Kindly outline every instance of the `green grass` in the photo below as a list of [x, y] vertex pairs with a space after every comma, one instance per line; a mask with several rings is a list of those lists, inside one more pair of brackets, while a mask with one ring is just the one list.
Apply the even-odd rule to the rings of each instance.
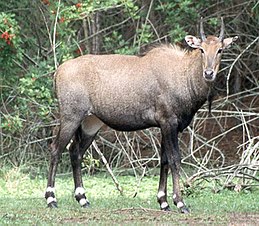
[[44, 192], [46, 185], [46, 178], [40, 178], [30, 179], [28, 175], [24, 175], [16, 169], [0, 174], [0, 225], [89, 225], [191, 225], [226, 225], [232, 223], [238, 224], [255, 225], [259, 218], [259, 190], [238, 193], [225, 190], [214, 195], [209, 189], [198, 190], [187, 197], [185, 195], [185, 201], [190, 208], [192, 214], [184, 215], [178, 213], [177, 209], [172, 205], [172, 212], [168, 213], [160, 211], [156, 199], [158, 180], [157, 176], [143, 178], [138, 191], [137, 196], [133, 198], [136, 188], [137, 182], [135, 178], [131, 176], [123, 176], [117, 177], [124, 190], [123, 196], [116, 190], [110, 177], [105, 175], [89, 176], [85, 176], [84, 180], [87, 196], [91, 203], [91, 208], [87, 209], [82, 209], [73, 197], [73, 181], [71, 176], [62, 177], [58, 176], [56, 182], [56, 192], [59, 208], [57, 209], [47, 209], [44, 197]]

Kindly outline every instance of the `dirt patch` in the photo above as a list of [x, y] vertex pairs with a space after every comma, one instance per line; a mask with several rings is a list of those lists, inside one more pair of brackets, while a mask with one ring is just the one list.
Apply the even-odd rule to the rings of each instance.
[[232, 213], [234, 214], [230, 214], [229, 219], [229, 226], [247, 226], [249, 225], [254, 226], [259, 225], [259, 213]]
[[78, 218], [63, 218], [61, 223], [75, 223], [84, 224], [95, 223], [99, 225], [106, 225], [113, 224], [120, 225], [135, 224], [140, 225], [145, 223], [145, 225], [171, 225], [172, 223], [178, 225], [178, 224], [183, 225], [222, 225], [239, 226], [254, 225], [258, 225], [259, 221], [259, 214], [247, 213], [236, 213], [228, 214], [224, 216], [220, 215], [215, 216], [213, 215], [199, 215], [193, 214], [183, 215], [176, 211], [166, 212], [158, 210], [149, 209], [141, 208], [127, 208], [123, 209], [118, 209], [109, 211], [105, 211], [101, 210], [92, 212], [93, 211], [88, 211]]

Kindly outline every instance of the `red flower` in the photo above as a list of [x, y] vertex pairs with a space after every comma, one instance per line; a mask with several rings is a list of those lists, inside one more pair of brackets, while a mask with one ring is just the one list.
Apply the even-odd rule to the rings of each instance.
[[81, 50], [79, 48], [75, 50], [75, 52], [77, 55], [81, 55]]
[[78, 55], [83, 55], [83, 53], [85, 50], [86, 49], [84, 45], [82, 44], [78, 47], [80, 48], [78, 48], [73, 52]]
[[64, 23], [65, 22], [65, 18], [63, 17], [61, 17], [59, 21], [60, 23]]
[[7, 33], [9, 32], [5, 32], [1, 34], [1, 38], [4, 39], [5, 39], [6, 43], [9, 45], [11, 45], [11, 39], [12, 39], [14, 35]]
[[74, 6], [76, 6], [76, 8], [81, 8], [82, 7], [82, 3], [78, 3]]
[[42, 0], [42, 2], [44, 5], [48, 5], [49, 7], [50, 3], [49, 0]]
[[1, 38], [5, 39], [6, 40], [10, 39], [9, 38], [9, 36], [8, 32], [4, 32], [3, 34], [2, 32]]

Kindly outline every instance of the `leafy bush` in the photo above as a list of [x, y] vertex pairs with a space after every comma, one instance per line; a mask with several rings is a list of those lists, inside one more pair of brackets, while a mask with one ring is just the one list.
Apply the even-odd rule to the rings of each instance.
[[[187, 32], [194, 35], [198, 33], [197, 23], [202, 15], [205, 19], [205, 31], [211, 34], [216, 32], [219, 27], [219, 18], [224, 15], [227, 35], [239, 35], [238, 45], [225, 55], [227, 59], [223, 61], [223, 73], [225, 73], [231, 63], [236, 59], [229, 82], [232, 90], [247, 90], [258, 86], [258, 61], [257, 45], [259, 9], [257, 1], [241, 1], [237, 5], [233, 0], [223, 1], [213, 4], [208, 1], [181, 0], [169, 1], [165, 0], [155, 1], [116, 0], [98, 1], [81, 0], [59, 1], [46, 0], [36, 1], [10, 1], [10, 5], [0, 0], [0, 7], [3, 11], [0, 15], [0, 109], [0, 152], [1, 164], [6, 163], [13, 165], [27, 164], [28, 167], [40, 167], [46, 164], [48, 144], [52, 138], [51, 131], [58, 124], [56, 120], [57, 108], [53, 88], [53, 74], [57, 66], [67, 60], [87, 53], [102, 54], [112, 53], [125, 54], [137, 54], [146, 49], [150, 44], [167, 42], [176, 43], [182, 40]], [[125, 161], [130, 161], [122, 150], [129, 150], [122, 145], [128, 146], [126, 135], [109, 133], [110, 137], [115, 137], [117, 142], [101, 139], [102, 150], [111, 150], [117, 158], [110, 157], [110, 162], [113, 166], [130, 165]], [[144, 147], [151, 150], [150, 143], [155, 144], [152, 152], [157, 164], [159, 164], [158, 143], [153, 140], [158, 134], [151, 130], [146, 132], [144, 140], [140, 134], [136, 147]], [[249, 101], [249, 105], [243, 103], [242, 106], [249, 106], [241, 111], [256, 113], [256, 101]], [[191, 134], [206, 138], [198, 130]], [[95, 161], [88, 161], [84, 164], [90, 166], [95, 165]], [[143, 170], [142, 161], [138, 161], [138, 167]], [[230, 118], [227, 114], [222, 113], [222, 117]], [[217, 141], [217, 144], [210, 143], [213, 147], [222, 141]], [[187, 151], [190, 144], [184, 144]], [[225, 80], [221, 85], [225, 88]], [[233, 98], [235, 103], [241, 102]], [[245, 146], [245, 141], [239, 147]], [[253, 90], [252, 97], [257, 90]], [[223, 87], [222, 92], [226, 91]]]
[[[1, 75], [0, 80], [0, 96], [2, 100], [9, 100], [11, 95], [9, 95], [16, 91], [14, 90], [19, 78], [16, 74], [20, 71], [17, 67], [22, 61], [22, 55], [23, 49], [22, 51], [21, 45], [22, 41], [20, 35], [20, 28], [15, 18], [14, 14], [0, 13], [0, 66], [1, 64], [0, 71]], [[3, 118], [1, 121], [1, 128], [8, 130], [6, 131], [18, 130], [22, 128], [22, 123], [17, 115], [13, 114], [14, 113], [9, 114], [5, 113], [7, 114], [3, 114]]]
[[42, 62], [38, 67], [34, 67], [28, 71], [30, 72], [19, 80], [19, 91], [20, 95], [19, 102], [19, 108], [24, 110], [25, 115], [32, 114], [28, 107], [29, 105], [33, 109], [32, 104], [34, 104], [38, 114], [42, 120], [45, 120], [47, 116], [51, 113], [51, 107], [53, 107], [54, 100], [53, 95], [52, 84], [53, 84], [51, 75], [53, 74], [54, 70], [53, 66], [49, 66], [46, 62]]
[[21, 44], [20, 29], [14, 17], [14, 14], [7, 14], [2, 12], [0, 15], [0, 65], [2, 65], [1, 70], [0, 68], [1, 71], [4, 75], [9, 74], [7, 75], [12, 75], [13, 68], [16, 60], [18, 64], [22, 59], [22, 50], [20, 46]]

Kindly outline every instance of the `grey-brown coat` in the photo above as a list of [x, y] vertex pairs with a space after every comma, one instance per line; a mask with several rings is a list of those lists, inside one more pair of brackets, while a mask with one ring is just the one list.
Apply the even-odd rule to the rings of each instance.
[[56, 73], [56, 88], [60, 111], [60, 127], [59, 132], [52, 145], [51, 158], [47, 189], [45, 195], [49, 207], [57, 207], [54, 191], [55, 176], [58, 162], [63, 151], [73, 136], [73, 143], [69, 148], [75, 184], [75, 197], [82, 207], [87, 207], [89, 203], [86, 198], [81, 175], [81, 164], [83, 155], [92, 142], [99, 129], [105, 124], [117, 130], [126, 131], [131, 131], [153, 127], [159, 127], [162, 133], [161, 148], [161, 167], [159, 187], [157, 197], [161, 210], [170, 210], [167, 200], [167, 180], [168, 170], [172, 170], [173, 180], [173, 200], [176, 206], [184, 213], [189, 212], [181, 197], [179, 181], [180, 161], [180, 151], [178, 145], [178, 133], [184, 130], [190, 123], [194, 115], [207, 99], [209, 90], [214, 83], [219, 67], [222, 51], [234, 41], [237, 37], [224, 39], [224, 25], [222, 20], [222, 28], [219, 38], [214, 36], [205, 37], [201, 23], [201, 34], [202, 40], [190, 35], [186, 36], [185, 41], [195, 50], [189, 53], [174, 46], [163, 46], [155, 48], [142, 57], [121, 55], [86, 55], [68, 61], [61, 65]]

